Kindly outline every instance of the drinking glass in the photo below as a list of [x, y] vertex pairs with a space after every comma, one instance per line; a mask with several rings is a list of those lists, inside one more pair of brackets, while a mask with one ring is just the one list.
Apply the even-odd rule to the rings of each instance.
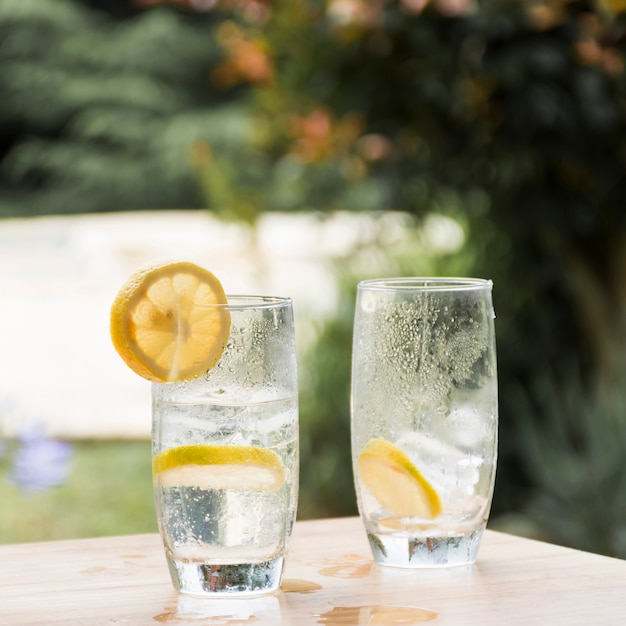
[[364, 281], [358, 284], [353, 343], [351, 409], [352, 455], [358, 504], [376, 563], [399, 567], [440, 567], [474, 563], [490, 509], [496, 470], [498, 409], [492, 281], [468, 278], [390, 278]]
[[[219, 362], [199, 378], [175, 383], [153, 384], [153, 479], [158, 522], [174, 587], [180, 592], [197, 595], [250, 595], [274, 591], [279, 587], [289, 539], [295, 519], [298, 487], [298, 418], [297, 371], [292, 304], [289, 298], [253, 296], [228, 296], [226, 305], [221, 305], [230, 317], [230, 335]], [[169, 463], [159, 460], [168, 457], [181, 464], [174, 472], [160, 470]]]

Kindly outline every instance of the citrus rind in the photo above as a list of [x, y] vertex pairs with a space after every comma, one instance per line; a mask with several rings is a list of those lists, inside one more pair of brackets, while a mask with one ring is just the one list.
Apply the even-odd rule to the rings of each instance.
[[376, 438], [368, 442], [358, 457], [359, 477], [362, 483], [382, 507], [397, 516], [410, 518], [433, 519], [442, 513], [442, 504], [437, 492], [401, 449], [384, 439]]
[[227, 300], [222, 285], [212, 273], [190, 262], [178, 261], [150, 265], [135, 272], [119, 291], [112, 304], [110, 318], [110, 332], [113, 345], [126, 364], [137, 374], [154, 382], [172, 382], [197, 377], [215, 365], [222, 353], [230, 332], [230, 314], [226, 306]]
[[153, 458], [153, 474], [160, 486], [173, 487], [194, 487], [202, 489], [221, 489], [251, 491], [276, 491], [284, 484], [286, 471], [280, 458], [273, 450], [251, 446], [241, 446], [199, 444], [171, 448]]

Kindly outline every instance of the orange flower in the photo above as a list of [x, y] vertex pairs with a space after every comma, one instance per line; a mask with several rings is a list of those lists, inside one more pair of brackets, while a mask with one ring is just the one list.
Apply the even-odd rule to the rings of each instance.
[[301, 117], [294, 117], [291, 121], [291, 131], [295, 138], [293, 149], [293, 153], [304, 162], [309, 162], [321, 160], [330, 152], [332, 141], [332, 126], [329, 112], [323, 108], [317, 108], [308, 115]]
[[327, 12], [331, 20], [336, 26], [344, 28], [355, 27], [361, 29], [369, 29], [379, 24], [381, 17], [383, 6], [387, 0], [329, 0], [327, 7]]
[[328, 110], [322, 107], [318, 107], [307, 115], [292, 117], [290, 125], [290, 132], [294, 139], [291, 152], [304, 162], [312, 162], [324, 160], [335, 153], [346, 153], [357, 139], [363, 128], [363, 121], [360, 115], [354, 114], [347, 114], [337, 121], [333, 120]]
[[260, 84], [270, 82], [274, 75], [274, 69], [270, 58], [266, 51], [266, 43], [260, 39], [248, 39], [238, 27], [232, 22], [225, 22], [218, 31], [218, 39], [226, 51], [226, 59], [214, 69], [211, 75], [213, 82], [218, 85], [226, 88], [242, 83]]
[[624, 70], [624, 61], [619, 51], [612, 47], [607, 42], [603, 26], [597, 16], [587, 14], [579, 19], [581, 35], [579, 40], [574, 45], [574, 51], [579, 62], [585, 65], [595, 67], [609, 75], [616, 75], [621, 74]]

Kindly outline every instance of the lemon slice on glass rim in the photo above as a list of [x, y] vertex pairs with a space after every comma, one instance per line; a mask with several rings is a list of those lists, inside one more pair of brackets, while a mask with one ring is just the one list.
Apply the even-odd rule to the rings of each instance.
[[126, 364], [137, 374], [154, 382], [173, 382], [198, 377], [214, 365], [220, 358], [230, 333], [230, 314], [226, 307], [208, 305], [226, 305], [227, 301], [222, 285], [212, 273], [190, 262], [184, 261], [169, 261], [144, 267], [133, 274], [125, 283], [113, 301], [110, 317], [110, 332], [113, 345]]
[[382, 507], [399, 517], [417, 517], [430, 520], [439, 516], [442, 511], [442, 504], [438, 493], [402, 450], [388, 441], [380, 438], [373, 438], [365, 445], [358, 458], [359, 477], [362, 483]]
[[253, 446], [197, 444], [174, 447], [155, 456], [153, 460], [153, 474], [161, 486], [174, 487], [184, 486], [205, 489], [219, 489], [257, 491], [276, 491], [284, 484], [286, 471], [280, 457], [272, 450]]

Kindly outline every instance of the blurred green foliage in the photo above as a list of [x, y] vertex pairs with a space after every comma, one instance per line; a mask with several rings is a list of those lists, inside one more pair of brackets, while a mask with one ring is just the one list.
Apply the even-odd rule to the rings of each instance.
[[[575, 453], [560, 429], [575, 415], [581, 432], [595, 429], [622, 442], [626, 330], [626, 134], [625, 19], [623, 1], [509, 0], [366, 0], [217, 1], [204, 11], [193, 11], [193, 2], [164, 3], [144, 11], [130, 5], [124, 19], [93, 10], [94, 3], [65, 0], [0, 1], [0, 134], [4, 143], [0, 171], [0, 215], [199, 206], [200, 202], [225, 218], [252, 221], [266, 210], [404, 211], [419, 225], [433, 212], [458, 219], [468, 239], [461, 252], [429, 265], [418, 242], [408, 255], [383, 246], [384, 264], [374, 271], [470, 273], [495, 281], [501, 404], [501, 448], [493, 517], [516, 510], [540, 522], [543, 535], [553, 540], [623, 555], [623, 540], [606, 543], [594, 529], [594, 515], [621, 507], [610, 519], [626, 521], [626, 509], [613, 490], [625, 480], [619, 445], [591, 445], [584, 454]], [[354, 283], [368, 275], [368, 266], [344, 264], [336, 269], [345, 287], [337, 318], [318, 328], [319, 345], [303, 368], [308, 374], [302, 397], [305, 515], [350, 513], [354, 505], [347, 450], [350, 331]], [[581, 477], [597, 475], [572, 468], [601, 468], [608, 464], [616, 470], [595, 489]], [[563, 409], [572, 390], [580, 395], [568, 410]], [[615, 521], [614, 536], [623, 536], [624, 522]], [[556, 505], [558, 485], [569, 485]]]
[[12, 543], [151, 532], [156, 532], [157, 526], [153, 500], [151, 470], [151, 442], [131, 441], [81, 441], [75, 443], [71, 470], [67, 483], [49, 490], [28, 493], [9, 483], [3, 476], [0, 482], [0, 497], [4, 503], [0, 519], [0, 543]]
[[0, 215], [21, 215], [94, 212], [142, 208], [197, 207], [202, 201], [190, 164], [192, 145], [197, 136], [223, 132], [221, 119], [208, 116], [206, 112], [221, 104], [224, 94], [205, 85], [208, 72], [221, 53], [215, 41], [206, 32], [215, 18], [189, 15], [168, 10], [143, 13], [118, 21], [79, 2], [67, 0], [1, 0], [0, 5], [0, 133], [2, 161], [0, 171]]
[[524, 419], [520, 421], [520, 442], [525, 448], [524, 465], [533, 480], [540, 488], [534, 490], [525, 510], [527, 520], [534, 525], [533, 533], [581, 549], [626, 558], [626, 525], [623, 520], [626, 509], [626, 474], [622, 457], [626, 448], [626, 396], [623, 389], [613, 384], [603, 388], [590, 387], [578, 371], [570, 368], [564, 372], [545, 372], [534, 381], [528, 390], [520, 388], [515, 395]]

